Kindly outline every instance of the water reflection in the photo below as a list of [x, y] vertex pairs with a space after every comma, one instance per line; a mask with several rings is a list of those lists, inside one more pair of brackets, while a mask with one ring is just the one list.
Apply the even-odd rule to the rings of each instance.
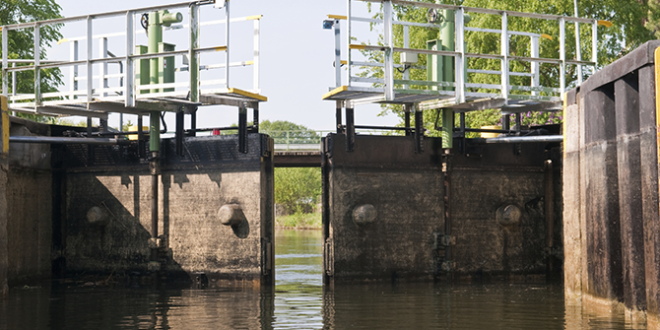
[[276, 290], [232, 289], [194, 289], [164, 290], [130, 287], [45, 286], [12, 289], [8, 299], [0, 303], [0, 329], [257, 329], [453, 329], [642, 329], [645, 327], [628, 323], [622, 314], [606, 315], [577, 304], [565, 302], [561, 285], [463, 284], [459, 285], [406, 283], [395, 284], [341, 285], [324, 293], [321, 276], [321, 233], [317, 231], [279, 231], [276, 237]]

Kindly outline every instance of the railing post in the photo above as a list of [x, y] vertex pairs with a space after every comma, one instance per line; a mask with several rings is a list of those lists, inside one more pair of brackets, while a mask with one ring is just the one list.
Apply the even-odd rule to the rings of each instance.
[[[78, 65], [74, 65], [70, 67], [70, 75], [69, 79], [70, 89], [70, 100], [72, 100], [76, 97], [75, 93], [78, 89]], [[70, 46], [70, 61], [78, 61], [79, 57], [78, 46], [78, 42], [77, 40], [71, 41]]]
[[501, 37], [501, 53], [502, 57], [501, 64], [501, 90], [502, 98], [506, 101], [508, 101], [509, 75], [509, 62], [508, 58], [509, 54], [509, 45], [508, 22], [508, 16], [506, 12], [502, 12]]
[[347, 39], [346, 43], [347, 55], [347, 86], [351, 86], [351, 76], [352, 72], [351, 67], [352, 60], [350, 44], [351, 44], [351, 35], [352, 21], [351, 23], [352, 17], [351, 4], [352, 0], [347, 0]]
[[[403, 29], [403, 47], [405, 48], [409, 48], [409, 26], [404, 24]], [[410, 76], [409, 70], [405, 68], [405, 63], [404, 66], [404, 71], [402, 75], [402, 79], [405, 80], [409, 80], [409, 76]], [[409, 85], [404, 83], [403, 88], [404, 89], [408, 89]], [[413, 56], [418, 56], [416, 55], [415, 55]]]
[[[190, 9], [190, 21], [189, 60], [190, 88], [190, 102], [199, 102], [199, 66], [198, 55], [195, 49], [199, 47], [199, 29], [198, 20], [199, 8], [196, 4], [191, 4]], [[226, 51], [228, 51], [227, 47]]]
[[341, 73], [341, 37], [340, 20], [336, 18], [333, 25], [334, 29], [335, 39], [335, 71], [336, 87], [342, 86]]
[[[6, 28], [2, 28], [2, 73], [2, 93], [6, 98], [8, 95], [8, 77], [7, 73], [8, 65], [8, 32]], [[13, 89], [16, 89], [15, 84]]]
[[34, 32], [34, 82], [35, 104], [35, 112], [40, 104], [41, 105], [40, 75], [40, 71], [39, 67], [40, 63], [40, 25], [35, 23]]
[[393, 25], [392, 2], [389, 0], [385, 0], [383, 3], [384, 38], [384, 44], [385, 48], [384, 55], [384, 77], [385, 99], [389, 101], [394, 99], [394, 86], [393, 79], [394, 81], [393, 64]]
[[563, 17], [559, 19], [560, 37], [560, 62], [561, 60], [560, 67], [560, 94], [563, 100], [566, 87], [566, 81], [565, 72], [566, 68], [565, 39], [565, 20]]
[[86, 62], [87, 70], [87, 98], [88, 110], [89, 108], [89, 104], [92, 100], [93, 96], [93, 69], [91, 60], [93, 56], [93, 52], [92, 17], [88, 15], [87, 20], [87, 64]]
[[455, 90], [456, 100], [457, 103], [465, 103], [465, 92], [466, 68], [467, 64], [465, 60], [464, 26], [464, 9], [461, 7], [455, 11], [455, 39], [456, 37], [455, 47], [456, 51], [460, 53], [459, 55], [455, 57], [455, 80], [456, 86]]
[[[108, 88], [108, 80], [106, 76], [108, 71], [108, 63], [104, 62], [100, 64], [99, 84], [101, 90]], [[101, 38], [99, 44], [100, 58], [108, 58], [108, 38]], [[98, 94], [103, 97], [107, 96], [107, 91], [103, 91]]]
[[254, 19], [254, 42], [253, 49], [254, 53], [253, 58], [253, 88], [254, 93], [260, 93], [260, 80], [259, 82], [260, 76], [260, 19]]
[[230, 5], [231, 1], [226, 1], [225, 6], [226, 21], [225, 36], [226, 43], [225, 60], [225, 78], [226, 88], [230, 88], [229, 78], [230, 78], [229, 72], [231, 67], [229, 66], [230, 60]]
[[[135, 107], [135, 93], [134, 86], [135, 82], [134, 75], [134, 62], [132, 57], [134, 49], [134, 13], [129, 10], [126, 14], [126, 60], [125, 58], [126, 65], [124, 77], [124, 87], [125, 107]], [[138, 126], [138, 131], [142, 131], [142, 127]]]
[[[580, 31], [579, 24], [576, 20], [575, 25], [576, 50], [576, 56], [577, 61], [581, 61], [581, 48]], [[583, 65], [577, 65], [577, 73], [578, 85], [581, 85], [583, 81], [582, 66]], [[578, 12], [577, 1], [574, 1], [574, 17], [578, 18]]]
[[597, 39], [598, 35], [597, 30], [597, 24], [598, 26], [597, 20], [594, 20], [592, 24], [592, 62], [594, 62], [592, 73], [595, 73], [597, 69], [598, 57], [597, 58], [598, 46]]
[[[532, 76], [531, 83], [531, 88], [535, 88], [540, 86], [540, 69], [539, 62], [533, 61], [531, 63], [531, 72]], [[539, 37], [534, 35], [531, 39], [531, 47], [530, 52], [532, 58], [539, 58], [540, 54], [539, 45]], [[540, 94], [538, 92], [532, 89], [531, 95], [535, 96]]]

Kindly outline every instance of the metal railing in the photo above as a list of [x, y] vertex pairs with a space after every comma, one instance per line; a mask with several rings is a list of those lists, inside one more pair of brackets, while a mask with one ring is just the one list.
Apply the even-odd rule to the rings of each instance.
[[[273, 130], [261, 130], [260, 132], [268, 135], [274, 139], [275, 151], [321, 151], [321, 139], [329, 133], [335, 133], [337, 130], [293, 130], [289, 131]], [[358, 130], [356, 134], [367, 135], [378, 135], [382, 133], [382, 130]]]
[[[328, 15], [328, 18], [334, 20], [335, 42], [335, 63], [345, 64], [347, 73], [346, 86], [354, 92], [383, 93], [382, 97], [365, 98], [365, 103], [393, 101], [396, 94], [416, 94], [437, 95], [439, 99], [449, 100], [453, 104], [463, 104], [468, 99], [502, 99], [506, 105], [509, 100], [531, 100], [561, 102], [561, 95], [566, 89], [566, 70], [568, 65], [576, 65], [579, 72], [577, 84], [582, 82], [582, 66], [590, 66], [595, 73], [597, 62], [597, 28], [599, 24], [608, 25], [608, 22], [584, 18], [508, 11], [398, 0], [348, 0], [347, 16]], [[409, 27], [441, 28], [441, 24], [400, 21], [394, 18], [393, 5], [423, 8], [431, 10], [450, 10], [454, 12], [455, 32], [455, 51], [409, 48]], [[394, 70], [406, 67], [393, 61], [395, 52], [401, 54], [446, 56], [453, 57], [455, 65], [454, 82], [416, 81], [411, 79], [405, 70], [401, 79], [396, 79]], [[559, 27], [559, 50], [557, 58], [543, 58], [539, 56], [539, 38], [549, 36], [537, 33], [508, 30], [508, 17], [516, 17], [556, 21]], [[576, 57], [573, 61], [566, 58], [566, 22], [590, 25], [592, 30], [591, 50], [591, 58], [588, 62], [581, 58], [581, 43], [578, 25], [576, 36]], [[501, 34], [499, 54], [486, 54], [468, 53], [464, 44], [466, 32]], [[352, 30], [355, 23], [366, 23], [383, 26], [383, 33], [378, 36], [382, 44], [359, 44]], [[465, 17], [467, 12], [500, 16], [501, 29], [491, 29], [466, 26]], [[382, 4], [382, 11], [378, 14], [383, 19], [358, 17], [353, 15], [352, 6], [353, 2], [369, 2]], [[559, 86], [541, 86], [539, 82], [539, 66], [543, 63], [557, 65], [559, 74]], [[509, 53], [509, 43], [511, 35], [519, 35], [530, 37], [530, 56], [515, 56]], [[501, 61], [500, 70], [484, 70], [468, 67], [468, 58], [495, 60]], [[477, 73], [500, 76], [501, 84], [477, 84], [468, 81], [468, 73]], [[355, 51], [383, 52], [382, 62], [354, 61], [351, 53]], [[368, 78], [353, 75], [356, 67], [383, 67], [383, 78]], [[510, 61], [530, 62], [530, 72], [510, 72]], [[342, 40], [340, 20], [347, 20], [346, 37], [347, 60], [342, 60]], [[532, 78], [530, 86], [510, 85], [510, 76], [528, 76]], [[393, 25], [401, 25], [403, 29], [403, 45], [395, 45]], [[335, 65], [336, 88], [342, 88], [342, 65]], [[474, 92], [469, 89], [500, 90], [496, 93]], [[438, 103], [433, 103], [419, 109], [443, 107]], [[370, 83], [371, 87], [356, 86], [356, 83]], [[373, 87], [374, 83], [383, 87]], [[514, 96], [510, 91], [518, 91]]]
[[[253, 86], [247, 89], [254, 93], [260, 93], [259, 79], [260, 59], [260, 15], [236, 18], [230, 18], [230, 1], [224, 2], [224, 19], [200, 22], [200, 8], [216, 1], [194, 1], [135, 9], [9, 25], [1, 26], [2, 36], [2, 93], [9, 98], [11, 110], [30, 113], [39, 112], [40, 107], [49, 105], [49, 112], [56, 111], [59, 106], [64, 114], [68, 112], [66, 106], [73, 104], [87, 105], [87, 110], [94, 109], [88, 104], [98, 101], [121, 102], [125, 108], [134, 108], [139, 100], [158, 98], [184, 98], [191, 102], [200, 102], [200, 87], [204, 87], [204, 93], [226, 93], [230, 88], [230, 67], [253, 66]], [[186, 10], [188, 15], [188, 24], [178, 25], [166, 30], [186, 30], [188, 38], [186, 49], [141, 54], [135, 54], [135, 38], [140, 29], [136, 29], [136, 17], [144, 13], [172, 9]], [[46, 61], [39, 58], [14, 60], [7, 58], [10, 51], [8, 42], [10, 30], [31, 29], [34, 36], [34, 54], [40, 54], [41, 43], [40, 28], [81, 21], [86, 22], [85, 35], [61, 39], [58, 44], [69, 43], [69, 59], [62, 61]], [[142, 87], [136, 79], [135, 67], [136, 61], [148, 59], [164, 58], [182, 56], [186, 58], [183, 67], [176, 68], [176, 72], [190, 72], [186, 82], [154, 84]], [[230, 22], [253, 21], [253, 53], [252, 59], [231, 63]], [[68, 90], [42, 94], [40, 83], [41, 70], [53, 68], [68, 68]], [[207, 47], [199, 47], [200, 26], [224, 25], [225, 44], [216, 43]], [[93, 34], [93, 24], [96, 20], [123, 17], [125, 21], [124, 31], [100, 34]], [[16, 89], [16, 72], [34, 71], [34, 94], [17, 94]], [[224, 52], [224, 62], [200, 64], [200, 55], [208, 52]], [[123, 38], [123, 55], [115, 56], [107, 49], [108, 38]], [[199, 70], [225, 69], [223, 79], [201, 80]], [[108, 74], [107, 65], [110, 63], [121, 63], [122, 70], [117, 74]], [[162, 89], [159, 93], [139, 93], [145, 89]], [[100, 57], [94, 57], [95, 40], [100, 50]], [[78, 75], [79, 67], [87, 70], [83, 77]], [[9, 73], [12, 77], [13, 91], [9, 90]], [[81, 91], [78, 87], [78, 82], [85, 82], [86, 86]], [[86, 55], [84, 61], [79, 58], [80, 52]], [[118, 81], [114, 86], [109, 85], [109, 80]], [[94, 116], [94, 112], [77, 114]], [[84, 47], [81, 52], [79, 46]]]

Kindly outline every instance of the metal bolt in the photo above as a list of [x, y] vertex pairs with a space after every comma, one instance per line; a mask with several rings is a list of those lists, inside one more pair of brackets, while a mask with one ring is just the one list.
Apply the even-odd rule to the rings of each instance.
[[377, 215], [376, 209], [370, 204], [366, 204], [358, 206], [354, 209], [352, 215], [354, 221], [358, 226], [368, 224], [374, 221]]
[[500, 225], [504, 226], [508, 226], [518, 224], [522, 215], [522, 211], [517, 206], [513, 205], [506, 205], [499, 208], [496, 212], [496, 219]]
[[240, 224], [244, 219], [245, 217], [241, 208], [239, 204], [226, 204], [219, 209], [218, 214], [219, 219], [223, 225], [232, 226]]
[[105, 210], [98, 206], [92, 206], [88, 211], [86, 216], [89, 223], [93, 225], [104, 226], [106, 226], [109, 222], [109, 218], [107, 213]]

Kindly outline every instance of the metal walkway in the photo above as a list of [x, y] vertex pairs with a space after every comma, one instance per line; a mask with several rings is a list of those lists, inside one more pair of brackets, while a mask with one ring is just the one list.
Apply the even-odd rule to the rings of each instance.
[[[591, 67], [593, 73], [597, 63], [597, 26], [608, 22], [582, 18], [465, 7], [412, 1], [390, 0], [348, 0], [347, 16], [329, 15], [325, 27], [333, 27], [335, 34], [335, 62], [343, 65], [335, 65], [336, 86], [323, 96], [324, 100], [342, 101], [344, 107], [353, 109], [356, 105], [373, 103], [415, 104], [416, 110], [449, 109], [460, 112], [495, 108], [502, 109], [503, 114], [531, 111], [558, 111], [562, 109], [562, 95], [566, 90], [566, 70], [569, 65], [577, 66], [579, 85], [582, 81], [582, 66]], [[532, 32], [509, 30], [507, 22], [512, 17], [556, 21], [559, 27], [559, 51], [556, 58], [539, 58], [539, 43], [543, 38], [554, 39], [548, 35]], [[455, 50], [443, 50], [438, 48], [420, 49], [409, 47], [410, 27], [441, 28], [451, 18], [455, 27]], [[453, 57], [455, 68], [452, 81], [422, 81], [410, 79], [409, 68], [427, 70], [414, 65], [418, 55]], [[576, 38], [577, 49], [575, 60], [566, 59], [566, 22], [591, 26], [591, 60], [582, 60], [580, 49], [585, 46], [577, 33]], [[428, 9], [431, 14], [438, 15], [438, 11], [446, 10], [454, 15], [443, 22], [424, 23], [395, 20], [392, 7], [396, 5], [410, 10], [418, 8]], [[468, 31], [474, 34], [500, 34], [500, 54], [467, 53], [465, 43], [465, 36]], [[501, 29], [482, 28], [466, 22], [466, 13], [493, 15], [500, 17]], [[559, 67], [559, 86], [541, 86], [539, 82], [540, 64], [551, 64]], [[377, 37], [381, 44], [370, 44], [366, 41], [361, 42], [353, 31], [361, 24], [367, 23], [372, 27], [382, 27], [383, 32]], [[514, 35], [528, 37], [530, 41], [530, 56], [515, 56], [509, 53], [509, 39]], [[367, 2], [382, 5], [382, 10], [376, 14], [383, 19], [358, 17], [353, 14], [352, 5]], [[469, 58], [501, 61], [500, 70], [484, 70], [478, 67], [469, 66]], [[354, 60], [354, 51], [382, 52], [382, 61], [376, 62]], [[469, 81], [473, 73], [500, 77], [500, 84], [480, 84]], [[531, 69], [527, 72], [510, 72], [510, 61], [528, 62]], [[525, 76], [531, 78], [531, 86], [510, 85], [510, 76]], [[355, 73], [364, 72], [364, 68], [382, 68], [382, 78], [366, 77]], [[394, 27], [402, 26], [403, 39], [394, 41]], [[342, 53], [342, 42], [346, 42], [347, 53]], [[341, 27], [341, 20], [347, 23], [345, 31]], [[395, 54], [401, 55], [401, 61], [395, 60]], [[344, 65], [347, 77], [342, 78]]]
[[[199, 106], [214, 105], [228, 105], [257, 110], [260, 102], [268, 101], [266, 97], [260, 94], [259, 78], [260, 56], [259, 43], [261, 15], [231, 19], [229, 1], [196, 1], [43, 21], [2, 26], [2, 82], [3, 94], [8, 97], [10, 111], [54, 116], [71, 115], [106, 118], [109, 112], [142, 114], [152, 111], [195, 111]], [[34, 53], [39, 54], [41, 50], [40, 30], [46, 27], [81, 23], [85, 26], [81, 36], [67, 36], [52, 47], [68, 50], [69, 60], [45, 60], [38, 57], [25, 59], [11, 59], [7, 57], [13, 51], [8, 43], [9, 35], [16, 30], [26, 29], [34, 34]], [[145, 32], [140, 25], [140, 17], [154, 12], [165, 13], [166, 10], [179, 10], [184, 13], [176, 15], [186, 23], [165, 25], [163, 41], [173, 39], [167, 35], [176, 33], [179, 37], [176, 44], [163, 43], [164, 50], [148, 53], [145, 46], [141, 48], [135, 41]], [[140, 65], [144, 66], [157, 59], [160, 66], [176, 65], [176, 80], [151, 82], [140, 77]], [[61, 69], [66, 90], [42, 94], [40, 83], [43, 69]], [[252, 86], [235, 86], [230, 79], [231, 68], [252, 66]], [[17, 85], [17, 72], [33, 71], [35, 80], [34, 93], [21, 94], [13, 87]], [[252, 22], [253, 39], [250, 43], [231, 43], [229, 31], [236, 25], [243, 29], [246, 23]], [[94, 34], [94, 26], [102, 21], [110, 21], [121, 24], [122, 29], [113, 33]], [[247, 44], [252, 46], [250, 52], [253, 56], [239, 61], [234, 54], [234, 44], [237, 50]], [[204, 79], [201, 71], [218, 70], [223, 79]], [[200, 38], [204, 35], [211, 36], [212, 43], [201, 48]], [[213, 19], [204, 22], [200, 18], [200, 12], [204, 7], [204, 17]], [[224, 60], [218, 61], [217, 56], [210, 53], [224, 54]], [[109, 44], [122, 46], [117, 48], [109, 49]], [[224, 43], [218, 43], [222, 36]], [[111, 70], [107, 67], [113, 63]]]

